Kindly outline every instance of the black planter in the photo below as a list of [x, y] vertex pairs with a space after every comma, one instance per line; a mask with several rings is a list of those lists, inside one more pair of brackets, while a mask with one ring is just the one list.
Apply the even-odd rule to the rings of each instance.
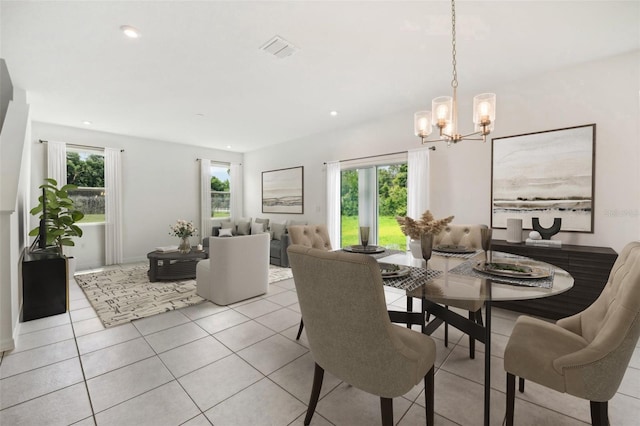
[[21, 321], [27, 321], [67, 312], [67, 302], [68, 290], [66, 258], [59, 255], [55, 249], [48, 249], [30, 252], [26, 248], [22, 256], [21, 267], [23, 302]]

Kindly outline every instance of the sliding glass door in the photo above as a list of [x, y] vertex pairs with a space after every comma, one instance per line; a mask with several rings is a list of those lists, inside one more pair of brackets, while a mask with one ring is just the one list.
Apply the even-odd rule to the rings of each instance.
[[406, 245], [406, 238], [402, 233], [395, 219], [397, 215], [406, 215], [407, 197], [406, 185], [407, 181], [407, 163], [379, 165], [341, 171], [341, 246], [345, 246], [359, 244], [359, 226], [370, 226], [370, 232], [369, 243], [380, 245], [390, 248], [404, 250]]

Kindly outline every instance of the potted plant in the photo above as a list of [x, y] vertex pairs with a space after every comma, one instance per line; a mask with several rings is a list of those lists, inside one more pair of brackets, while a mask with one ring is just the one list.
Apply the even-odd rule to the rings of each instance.
[[[40, 219], [45, 226], [46, 246], [55, 246], [60, 256], [63, 256], [63, 246], [75, 246], [72, 237], [81, 237], [83, 233], [82, 229], [75, 224], [84, 217], [83, 213], [75, 209], [74, 202], [68, 195], [68, 190], [77, 189], [76, 185], [68, 184], [58, 189], [58, 184], [56, 180], [47, 177], [44, 184], [38, 188], [43, 189], [43, 194], [39, 198], [39, 204], [30, 211], [31, 215], [36, 215], [40, 214]], [[40, 231], [40, 225], [30, 231], [29, 236], [37, 236]]]

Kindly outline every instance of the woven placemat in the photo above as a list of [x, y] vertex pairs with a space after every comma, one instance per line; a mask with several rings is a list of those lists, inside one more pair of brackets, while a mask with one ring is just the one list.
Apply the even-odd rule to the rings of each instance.
[[407, 291], [411, 291], [419, 287], [442, 274], [442, 271], [438, 270], [413, 267], [407, 267], [410, 269], [410, 273], [406, 276], [394, 278], [383, 278], [384, 285], [389, 286]]
[[478, 253], [483, 251], [481, 250], [477, 250], [473, 252], [469, 253], [453, 253], [443, 252], [433, 249], [432, 254], [443, 257], [449, 257], [458, 258], [469, 259], [475, 256]]
[[527, 279], [522, 279], [510, 277], [503, 277], [481, 272], [474, 269], [473, 267], [476, 263], [476, 261], [467, 261], [452, 269], [448, 272], [456, 274], [470, 276], [483, 279], [489, 279], [494, 282], [528, 287], [553, 288], [554, 271], [552, 268], [549, 277], [534, 279], [533, 278]]

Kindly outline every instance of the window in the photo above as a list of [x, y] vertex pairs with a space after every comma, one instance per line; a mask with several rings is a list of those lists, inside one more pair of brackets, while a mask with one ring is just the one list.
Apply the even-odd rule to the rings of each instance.
[[366, 167], [362, 168], [343, 170], [341, 174], [341, 245], [345, 246], [359, 244], [359, 225], [369, 226], [371, 230], [370, 244], [375, 244], [395, 249], [404, 250], [406, 246], [406, 239], [395, 219], [395, 215], [405, 216], [407, 209], [407, 163], [401, 163]]
[[229, 165], [219, 164], [212, 163], [210, 168], [211, 172], [211, 217], [219, 218], [230, 217], [230, 169]]
[[105, 201], [104, 178], [104, 154], [100, 151], [84, 150], [80, 150], [67, 147], [67, 183], [76, 185], [79, 189], [69, 191], [69, 196], [75, 203], [76, 208], [84, 213], [85, 217], [79, 223], [105, 222]]

